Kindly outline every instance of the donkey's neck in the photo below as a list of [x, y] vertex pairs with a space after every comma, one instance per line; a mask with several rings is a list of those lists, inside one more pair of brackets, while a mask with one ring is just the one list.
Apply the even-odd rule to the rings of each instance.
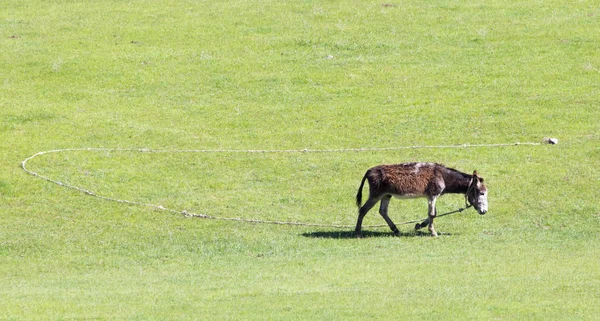
[[443, 174], [445, 186], [444, 193], [455, 193], [466, 194], [469, 188], [473, 176], [447, 167]]

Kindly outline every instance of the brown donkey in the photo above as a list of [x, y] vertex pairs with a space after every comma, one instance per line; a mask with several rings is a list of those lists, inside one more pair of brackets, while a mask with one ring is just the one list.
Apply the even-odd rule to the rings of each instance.
[[[457, 193], [464, 194], [467, 201], [482, 215], [487, 212], [487, 189], [483, 182], [483, 178], [479, 177], [476, 171], [471, 175], [434, 163], [406, 163], [393, 165], [382, 165], [371, 168], [364, 175], [356, 197], [356, 201], [359, 208], [359, 214], [355, 231], [356, 237], [362, 237], [361, 228], [363, 218], [371, 208], [381, 201], [379, 212], [394, 233], [399, 235], [399, 231], [388, 215], [388, 206], [392, 196], [399, 198], [407, 198], [428, 197], [428, 218], [424, 223], [415, 225], [416, 230], [427, 225], [432, 236], [437, 236], [433, 221], [436, 216], [436, 201], [439, 196], [448, 193]], [[369, 183], [369, 198], [361, 208], [362, 196], [362, 190], [366, 179]]]

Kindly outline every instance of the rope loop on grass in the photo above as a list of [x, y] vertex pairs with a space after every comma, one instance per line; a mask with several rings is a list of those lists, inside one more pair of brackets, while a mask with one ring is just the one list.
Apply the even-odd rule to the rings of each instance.
[[[342, 228], [353, 228], [353, 225], [335, 224], [326, 224], [303, 222], [277, 221], [246, 218], [232, 218], [212, 216], [205, 214], [189, 212], [186, 210], [177, 210], [168, 208], [158, 205], [126, 200], [100, 195], [94, 192], [83, 188], [58, 181], [46, 176], [42, 175], [27, 168], [27, 163], [33, 159], [44, 154], [80, 151], [103, 152], [130, 152], [153, 153], [335, 153], [393, 151], [408, 149], [430, 149], [453, 148], [501, 147], [518, 146], [535, 146], [545, 144], [555, 144], [546, 139], [542, 143], [526, 142], [487, 144], [436, 145], [416, 146], [405, 146], [381, 148], [355, 148], [333, 149], [276, 149], [272, 150], [262, 149], [250, 149], [246, 150], [226, 149], [208, 149], [186, 150], [157, 149], [141, 148], [69, 148], [44, 151], [39, 152], [27, 158], [21, 162], [21, 168], [27, 173], [33, 176], [63, 187], [81, 192], [90, 196], [111, 202], [136, 206], [140, 206], [176, 214], [191, 218], [197, 218], [250, 223], [313, 227]], [[423, 218], [399, 223], [396, 225], [403, 225], [424, 222]], [[438, 217], [462, 212], [467, 208], [462, 208], [457, 210], [438, 215]], [[369, 225], [364, 227], [371, 228], [388, 227], [382, 223], [381, 225]]]

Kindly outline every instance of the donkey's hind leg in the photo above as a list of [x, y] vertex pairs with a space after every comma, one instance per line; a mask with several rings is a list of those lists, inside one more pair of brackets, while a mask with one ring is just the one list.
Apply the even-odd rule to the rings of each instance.
[[366, 202], [359, 210], [359, 214], [355, 230], [355, 236], [358, 237], [362, 237], [361, 228], [363, 219], [370, 209], [373, 208], [380, 199], [381, 198], [375, 198], [369, 197], [369, 198]]
[[388, 207], [391, 199], [391, 195], [387, 195], [382, 198], [380, 206], [379, 212], [395, 235], [399, 235], [400, 233], [398, 229], [391, 219], [389, 218], [388, 213]]

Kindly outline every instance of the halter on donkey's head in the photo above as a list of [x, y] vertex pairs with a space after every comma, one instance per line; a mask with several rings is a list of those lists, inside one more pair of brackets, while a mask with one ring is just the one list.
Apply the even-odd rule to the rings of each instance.
[[479, 177], [476, 171], [474, 171], [473, 176], [469, 182], [469, 186], [465, 195], [465, 202], [466, 208], [467, 208], [473, 205], [480, 215], [486, 214], [488, 205], [487, 200], [487, 189], [483, 182], [483, 178]]

